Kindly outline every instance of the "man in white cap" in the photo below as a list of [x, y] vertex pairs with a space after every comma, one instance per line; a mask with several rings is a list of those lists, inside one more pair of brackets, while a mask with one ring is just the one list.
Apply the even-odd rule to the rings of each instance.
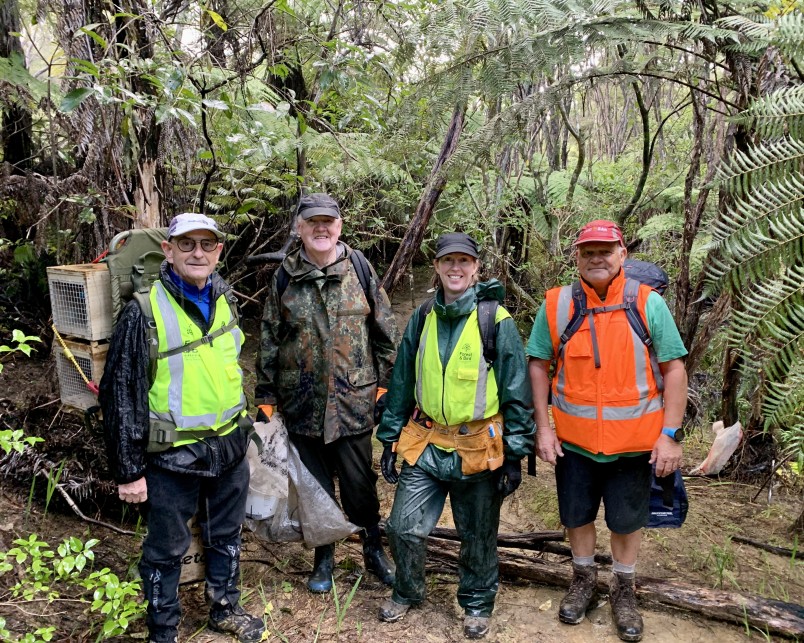
[[177, 642], [181, 613], [178, 590], [182, 561], [191, 542], [188, 520], [199, 512], [206, 567], [206, 595], [210, 604], [209, 629], [231, 634], [243, 642], [261, 641], [264, 621], [245, 612], [239, 604], [240, 537], [250, 473], [245, 456], [249, 438], [249, 423], [238, 360], [243, 340], [237, 317], [236, 301], [229, 285], [215, 271], [223, 246], [223, 235], [213, 220], [201, 214], [187, 213], [174, 216], [162, 246], [166, 259], [150, 292], [135, 297], [123, 310], [113, 332], [100, 391], [109, 461], [122, 502], [142, 503], [149, 523], [139, 568], [148, 605], [146, 619], [150, 643]]

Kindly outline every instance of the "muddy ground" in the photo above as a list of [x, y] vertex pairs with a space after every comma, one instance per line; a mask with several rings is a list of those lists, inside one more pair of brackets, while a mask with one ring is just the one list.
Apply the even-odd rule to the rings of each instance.
[[[68, 459], [63, 483], [87, 517], [134, 530], [136, 511], [122, 517], [104, 469], [99, 437], [84, 426], [81, 417], [60, 409], [52, 359], [10, 361], [0, 377], [0, 428], [19, 427], [48, 439], [48, 447], [39, 447], [40, 457], [2, 461], [3, 482], [0, 494], [0, 550], [8, 550], [13, 539], [35, 533], [55, 547], [66, 535], [100, 539], [94, 567], [108, 567], [123, 577], [135, 567], [141, 537], [122, 534], [78, 518], [56, 492], [46, 512], [43, 477], [29, 499], [31, 473]], [[246, 532], [242, 567], [245, 604], [251, 612], [265, 614], [270, 642], [367, 641], [378, 643], [409, 641], [463, 641], [460, 610], [455, 599], [456, 575], [441, 561], [432, 561], [426, 602], [395, 624], [378, 623], [377, 608], [390, 591], [370, 576], [360, 576], [362, 561], [360, 543], [349, 540], [337, 545], [336, 594], [311, 595], [303, 585], [312, 565], [312, 553], [298, 544], [267, 543]], [[647, 530], [637, 574], [759, 595], [800, 605], [804, 600], [804, 561], [731, 541], [735, 535], [798, 551], [800, 545], [788, 529], [802, 509], [802, 488], [793, 477], [775, 476], [770, 504], [766, 487], [760, 491], [760, 483], [742, 484], [725, 479], [687, 478], [690, 507], [686, 524], [679, 530]], [[564, 626], [556, 619], [562, 588], [503, 577], [488, 640], [501, 642], [542, 641], [617, 642], [608, 605], [604, 603], [579, 626]], [[8, 594], [13, 574], [0, 577], [0, 616], [5, 617], [13, 640], [44, 624], [57, 626], [54, 641], [94, 641], [98, 638], [97, 619], [89, 616], [86, 604], [76, 601], [18, 601]], [[776, 638], [742, 624], [725, 624], [692, 614], [644, 604], [645, 641], [666, 642], [765, 640]], [[501, 533], [560, 529], [551, 467], [539, 461], [536, 478], [526, 476], [520, 489], [504, 502]], [[184, 614], [180, 640], [208, 643], [232, 640], [205, 630], [203, 583], [183, 584], [181, 592]], [[688, 471], [703, 458], [713, 437], [707, 427], [697, 427], [687, 442], [684, 469]], [[393, 498], [393, 488], [380, 478], [378, 487], [386, 516]], [[115, 640], [146, 640], [142, 620], [131, 623], [128, 634]], [[521, 557], [547, 557], [570, 568], [566, 557], [513, 550], [505, 552]], [[394, 305], [403, 320], [411, 310], [411, 296], [405, 292]], [[256, 347], [256, 324], [246, 323], [249, 347]], [[604, 528], [597, 552], [609, 553]], [[451, 517], [446, 510], [440, 525], [451, 526]], [[379, 443], [375, 449], [375, 466], [379, 472]], [[244, 366], [253, 371], [250, 355]], [[347, 596], [359, 581], [350, 603]]]

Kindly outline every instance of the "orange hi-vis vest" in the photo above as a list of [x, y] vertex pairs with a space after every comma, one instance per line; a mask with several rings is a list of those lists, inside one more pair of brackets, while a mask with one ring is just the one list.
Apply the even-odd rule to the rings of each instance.
[[[560, 348], [560, 338], [573, 314], [572, 285], [552, 289], [546, 293], [546, 311], [557, 367], [552, 382], [552, 413], [559, 439], [578, 446], [592, 453], [614, 454], [630, 452], [651, 451], [662, 430], [664, 416], [661, 375], [651, 368], [649, 351], [632, 328], [623, 309], [593, 313], [589, 309], [615, 306], [623, 303], [625, 278], [622, 269], [609, 286], [604, 303], [593, 289], [581, 280], [587, 299], [587, 313], [582, 324], [565, 345]], [[652, 288], [640, 284], [636, 306], [646, 325], [645, 307]], [[598, 346], [599, 366], [595, 364], [594, 342]]]

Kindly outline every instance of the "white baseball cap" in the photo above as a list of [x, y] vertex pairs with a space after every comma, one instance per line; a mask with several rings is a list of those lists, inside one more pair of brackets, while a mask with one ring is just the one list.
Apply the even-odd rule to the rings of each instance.
[[190, 232], [201, 230], [207, 230], [213, 232], [219, 240], [224, 240], [224, 235], [218, 228], [216, 222], [212, 219], [200, 213], [184, 213], [174, 216], [170, 222], [168, 232], [168, 237], [172, 238], [177, 236], [181, 236]]

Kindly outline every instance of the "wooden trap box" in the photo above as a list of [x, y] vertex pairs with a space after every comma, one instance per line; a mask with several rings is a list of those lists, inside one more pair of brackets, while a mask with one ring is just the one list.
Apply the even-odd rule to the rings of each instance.
[[182, 559], [181, 564], [180, 583], [185, 583], [203, 581], [205, 578], [205, 555], [202, 540], [202, 529], [199, 520], [198, 514], [195, 514], [187, 523], [191, 533], [192, 539], [188, 550]]
[[47, 268], [49, 290], [52, 308], [53, 322], [61, 334], [93, 341], [108, 339], [111, 335], [112, 327], [110, 278], [108, 267], [104, 264], [78, 264], [51, 267]]
[[[56, 362], [61, 401], [66, 405], [85, 410], [97, 404], [97, 398], [87, 387], [83, 379], [73, 363], [66, 355], [64, 349], [58, 341], [54, 339], [53, 350]], [[108, 344], [95, 342], [84, 342], [64, 338], [65, 344], [73, 355], [78, 365], [90, 381], [99, 384], [103, 372], [108, 350]]]

